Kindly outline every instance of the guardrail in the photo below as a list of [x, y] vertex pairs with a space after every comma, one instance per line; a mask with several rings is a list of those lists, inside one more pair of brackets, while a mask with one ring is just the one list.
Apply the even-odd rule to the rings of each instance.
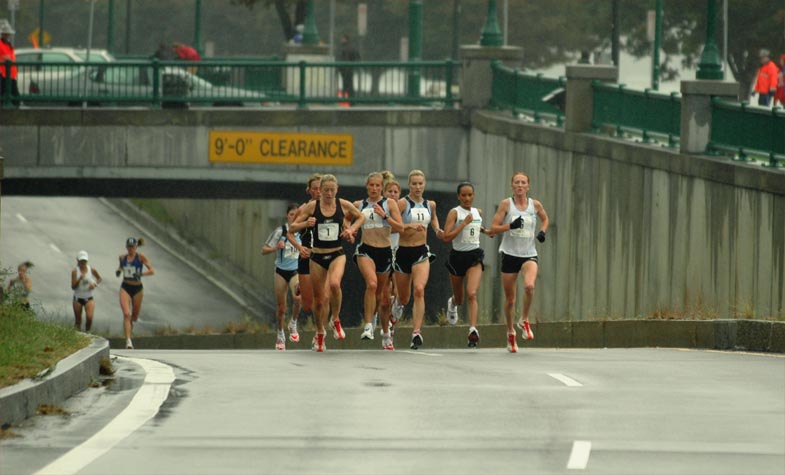
[[596, 81], [592, 83], [593, 93], [593, 105], [592, 128], [596, 131], [609, 130], [617, 136], [623, 137], [627, 132], [640, 133], [644, 143], [653, 142], [652, 137], [660, 136], [667, 138], [669, 147], [677, 147], [680, 134], [681, 108], [681, 96], [677, 93], [665, 94], [647, 89], [643, 91], [631, 90], [622, 85], [609, 84]]
[[[189, 105], [269, 105], [275, 103], [293, 103], [304, 109], [309, 104], [407, 104], [434, 107], [453, 107], [457, 100], [457, 70], [459, 63], [451, 61], [388, 62], [310, 62], [256, 61], [242, 60], [208, 61], [196, 62], [141, 60], [109, 62], [69, 63], [7, 62], [0, 65], [5, 68], [18, 67], [20, 97], [12, 98], [8, 87], [2, 101], [6, 106], [17, 100], [29, 105], [40, 104], [96, 105], [137, 104], [155, 107], [183, 107]], [[355, 93], [348, 97], [341, 94], [343, 78], [352, 78]]]
[[492, 61], [492, 79], [491, 106], [499, 109], [510, 110], [514, 116], [523, 113], [532, 116], [535, 122], [543, 122], [544, 118], [554, 121], [557, 126], [562, 126], [564, 118], [562, 110], [552, 102], [546, 102], [544, 98], [562, 93], [566, 85], [566, 80], [563, 76], [556, 79], [545, 77], [541, 74], [532, 75], [523, 73], [519, 70], [507, 67], [498, 61]]
[[711, 103], [712, 119], [711, 135], [708, 147], [708, 152], [728, 152], [733, 153], [736, 160], [743, 161], [749, 161], [749, 155], [756, 155], [768, 157], [767, 167], [780, 167], [785, 161], [785, 112], [780, 106], [770, 109], [747, 104], [724, 101], [719, 98], [713, 98]]

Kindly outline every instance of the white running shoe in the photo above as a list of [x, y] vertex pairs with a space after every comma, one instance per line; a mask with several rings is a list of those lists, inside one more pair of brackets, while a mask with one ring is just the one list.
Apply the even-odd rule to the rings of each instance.
[[285, 349], [285, 338], [284, 338], [280, 335], [279, 335], [276, 341], [275, 348], [275, 350], [284, 351]]
[[288, 329], [290, 334], [289, 338], [291, 342], [295, 342], [295, 343], [300, 341], [300, 339], [297, 327], [297, 322], [295, 319], [291, 319], [288, 325]]
[[513, 333], [509, 333], [507, 336], [507, 348], [508, 352], [513, 353], [517, 353], [518, 349], [517, 343], [516, 340], [516, 335], [513, 331]]
[[342, 328], [340, 320], [330, 320], [330, 327], [333, 331], [334, 339], [341, 340], [345, 339], [345, 333]]
[[479, 335], [478, 331], [475, 327], [471, 327], [468, 334], [468, 347], [473, 348], [477, 347], [480, 338]]
[[383, 335], [383, 337], [382, 342], [383, 342], [382, 346], [384, 350], [393, 351], [394, 351], [394, 347], [393, 340], [391, 335], [387, 334], [388, 335]]
[[364, 340], [373, 340], [374, 338], [373, 329], [373, 325], [370, 323], [366, 323], [364, 327], [364, 329], [361, 335], [361, 339]]
[[134, 349], [134, 347], [130, 338], [128, 338], [126, 342], [126, 349]]
[[450, 325], [456, 325], [458, 320], [458, 306], [453, 304], [453, 297], [450, 297], [447, 302], [447, 320]]
[[393, 318], [392, 319], [397, 322], [401, 317], [403, 313], [404, 306], [399, 304], [397, 298], [394, 298], [392, 303], [391, 312]]

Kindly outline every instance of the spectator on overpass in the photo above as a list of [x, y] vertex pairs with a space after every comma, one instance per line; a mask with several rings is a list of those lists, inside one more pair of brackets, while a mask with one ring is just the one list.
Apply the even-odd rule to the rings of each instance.
[[333, 175], [328, 174], [321, 177], [320, 188], [320, 199], [307, 203], [300, 211], [295, 221], [290, 227], [292, 232], [298, 232], [306, 228], [314, 228], [310, 265], [310, 271], [314, 295], [314, 315], [316, 323], [316, 334], [312, 343], [313, 350], [320, 352], [325, 351], [325, 322], [331, 308], [332, 312], [331, 325], [335, 339], [345, 339], [345, 333], [341, 326], [340, 315], [342, 300], [341, 282], [344, 274], [346, 259], [340, 239], [345, 239], [350, 243], [354, 243], [357, 231], [366, 218], [351, 202], [337, 197], [338, 187], [337, 178]]
[[[275, 349], [281, 351], [285, 350], [285, 341], [284, 324], [287, 305], [287, 289], [292, 295], [292, 318], [289, 326], [291, 342], [299, 342], [299, 336], [296, 323], [300, 308], [300, 297], [297, 292], [298, 282], [297, 268], [299, 251], [295, 244], [287, 240], [288, 228], [297, 216], [298, 204], [290, 204], [287, 209], [286, 224], [276, 228], [269, 236], [262, 249], [262, 254], [266, 255], [275, 252], [275, 264], [274, 285], [277, 307], [276, 313], [277, 337]], [[293, 234], [296, 243], [300, 243], [300, 238], [298, 232]]]
[[[355, 96], [353, 80], [353, 68], [350, 66], [343, 66], [338, 68], [338, 71], [341, 77], [341, 96], [346, 98]], [[348, 35], [345, 34], [341, 36], [339, 54], [338, 60], [342, 62], [351, 62], [360, 60], [360, 56], [356, 49], [350, 42]]]
[[[197, 50], [191, 46], [183, 44], [184, 43], [174, 42], [172, 46], [175, 57], [177, 59], [190, 62], [197, 62], [201, 61], [201, 57]], [[197, 67], [192, 65], [187, 67], [187, 71], [196, 75]]]
[[95, 303], [93, 295], [93, 291], [102, 282], [102, 278], [98, 272], [88, 264], [88, 253], [83, 250], [78, 252], [76, 259], [78, 265], [71, 271], [71, 287], [74, 292], [72, 304], [75, 320], [75, 326], [77, 331], [81, 331], [82, 312], [84, 309], [85, 317], [85, 331], [90, 332], [92, 325], [95, 308]]
[[[544, 242], [549, 221], [546, 211], [540, 202], [529, 197], [530, 183], [529, 177], [524, 173], [518, 172], [513, 175], [511, 180], [513, 196], [502, 200], [499, 204], [493, 219], [491, 230], [494, 234], [503, 234], [502, 242], [498, 250], [502, 255], [501, 276], [506, 301], [504, 310], [508, 335], [508, 352], [517, 352], [516, 334], [513, 325], [513, 317], [516, 301], [516, 285], [518, 274], [522, 273], [525, 292], [522, 317], [517, 324], [521, 331], [523, 340], [529, 340], [534, 338], [529, 321], [529, 313], [533, 298], [538, 269], [538, 256], [534, 241]], [[539, 232], [535, 233], [539, 221]]]
[[[4, 62], [9, 61], [15, 63], [16, 59], [14, 46], [9, 38], [16, 33], [7, 20], [3, 19], [0, 22], [0, 98], [5, 97], [8, 88], [10, 88], [10, 95], [15, 98], [19, 96], [17, 77], [18, 70], [16, 65], [11, 66], [8, 72]], [[19, 105], [19, 100], [14, 100], [13, 105]]]
[[780, 65], [779, 71], [777, 77], [777, 88], [775, 94], [774, 103], [775, 107], [777, 105], [785, 106], [785, 54], [782, 54], [779, 59]]
[[138, 320], [144, 295], [143, 285], [141, 280], [143, 276], [150, 276], [154, 274], [154, 270], [149, 260], [144, 254], [137, 252], [138, 247], [144, 245], [144, 238], [129, 237], [126, 242], [127, 254], [119, 256], [119, 266], [116, 272], [117, 277], [122, 276], [123, 280], [119, 294], [120, 303], [124, 321], [124, 330], [126, 338], [126, 349], [133, 349], [132, 336], [133, 324]]
[[770, 58], [770, 52], [766, 49], [762, 49], [759, 54], [761, 66], [758, 71], [757, 77], [755, 82], [754, 91], [758, 96], [758, 105], [763, 106], [769, 106], [777, 88], [777, 77], [779, 70], [774, 62]]
[[430, 262], [436, 258], [427, 245], [428, 225], [434, 230], [438, 238], [442, 239], [443, 234], [436, 211], [436, 202], [425, 199], [423, 195], [426, 185], [424, 173], [420, 170], [412, 170], [409, 174], [409, 194], [398, 202], [404, 224], [404, 228], [399, 237], [399, 245], [394, 263], [396, 284], [401, 304], [406, 306], [414, 293], [414, 299], [412, 312], [413, 330], [410, 347], [415, 350], [424, 344], [421, 331], [425, 310], [425, 289], [430, 275]]

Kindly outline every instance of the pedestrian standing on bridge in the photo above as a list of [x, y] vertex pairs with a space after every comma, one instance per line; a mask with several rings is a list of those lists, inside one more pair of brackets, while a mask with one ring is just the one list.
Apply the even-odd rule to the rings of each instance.
[[[348, 98], [355, 96], [353, 67], [349, 65], [339, 66], [338, 71], [341, 78], [341, 97]], [[340, 37], [339, 62], [352, 62], [359, 61], [360, 56], [356, 48], [351, 43], [348, 35], [344, 34]]]
[[[263, 255], [275, 253], [274, 288], [277, 306], [276, 312], [277, 334], [275, 349], [281, 351], [285, 350], [285, 340], [284, 325], [287, 306], [287, 289], [292, 295], [292, 319], [290, 323], [290, 341], [299, 343], [299, 335], [296, 325], [296, 318], [300, 310], [300, 297], [297, 292], [298, 280], [297, 272], [299, 251], [295, 244], [287, 240], [288, 228], [297, 216], [298, 204], [290, 204], [287, 209], [286, 223], [272, 232], [266, 241], [261, 251]], [[294, 243], [300, 243], [299, 233], [294, 233]], [[291, 323], [294, 323], [294, 330], [292, 331]]]
[[[512, 177], [512, 197], [503, 199], [499, 204], [493, 219], [491, 232], [495, 234], [503, 234], [502, 242], [499, 248], [502, 257], [501, 276], [506, 301], [504, 310], [507, 327], [508, 351], [513, 353], [517, 352], [516, 334], [513, 325], [513, 317], [516, 301], [516, 287], [518, 274], [522, 274], [525, 291], [522, 317], [517, 324], [524, 340], [534, 339], [529, 320], [529, 311], [533, 300], [538, 268], [538, 256], [535, 244], [535, 239], [541, 243], [545, 241], [549, 220], [543, 205], [539, 201], [529, 197], [530, 183], [528, 175], [517, 171]], [[539, 232], [535, 231], [539, 220]]]
[[421, 331], [425, 310], [425, 291], [430, 271], [430, 262], [435, 259], [427, 244], [427, 232], [429, 224], [440, 240], [443, 235], [436, 212], [436, 202], [425, 199], [423, 195], [426, 185], [425, 174], [419, 170], [412, 170], [408, 177], [409, 194], [398, 202], [404, 224], [404, 228], [400, 235], [395, 261], [395, 277], [401, 305], [407, 305], [413, 293], [414, 299], [412, 312], [413, 332], [410, 345], [411, 349], [417, 349], [424, 343]]
[[366, 182], [367, 198], [353, 203], [366, 218], [362, 226], [362, 236], [353, 258], [365, 281], [366, 287], [364, 298], [364, 319], [365, 323], [361, 338], [367, 340], [374, 340], [374, 314], [381, 318], [382, 338], [382, 347], [386, 350], [394, 350], [393, 341], [389, 331], [390, 299], [388, 284], [392, 264], [391, 231], [400, 232], [403, 228], [400, 212], [396, 201], [382, 195], [385, 180], [395, 179], [390, 171], [369, 173]]
[[482, 225], [482, 211], [472, 206], [475, 197], [474, 186], [469, 182], [461, 182], [457, 188], [457, 194], [460, 205], [450, 210], [446, 219], [443, 237], [445, 243], [453, 243], [446, 265], [451, 278], [452, 294], [447, 303], [447, 322], [454, 326], [458, 320], [458, 307], [464, 303], [464, 283], [465, 285], [465, 297], [468, 302], [469, 329], [468, 336], [468, 346], [472, 348], [476, 347], [480, 338], [477, 328], [479, 306], [477, 296], [484, 268], [484, 252], [480, 245], [480, 235], [487, 232]]
[[119, 299], [124, 321], [124, 331], [126, 338], [126, 349], [133, 349], [132, 336], [133, 324], [138, 320], [144, 295], [142, 276], [150, 276], [154, 274], [154, 270], [148, 258], [138, 251], [138, 247], [144, 245], [144, 238], [129, 237], [126, 241], [127, 254], [119, 256], [119, 266], [116, 272], [117, 277], [122, 276], [123, 280], [119, 293]]
[[81, 332], [82, 313], [84, 309], [85, 319], [85, 331], [90, 332], [93, 320], [95, 308], [95, 303], [93, 295], [93, 291], [97, 288], [102, 281], [102, 278], [96, 269], [92, 268], [88, 263], [88, 253], [84, 250], [77, 252], [77, 266], [71, 271], [71, 287], [74, 292], [73, 297], [72, 305], [75, 321], [75, 328]]
[[5, 64], [7, 60], [12, 63], [16, 63], [15, 49], [10, 37], [16, 33], [7, 20], [3, 19], [0, 22], [0, 98], [3, 98], [8, 92], [14, 98], [13, 103], [17, 107], [19, 104], [18, 98], [19, 94], [17, 78], [18, 70], [16, 64], [7, 69]]
[[777, 75], [779, 71], [778, 67], [770, 58], [770, 52], [766, 49], [760, 49], [759, 56], [761, 65], [758, 71], [754, 86], [754, 93], [758, 94], [758, 105], [768, 107], [775, 95], [777, 87]]
[[[299, 252], [297, 272], [298, 272], [298, 287], [301, 309], [305, 313], [307, 322], [307, 315], [312, 314], [313, 300], [313, 292], [312, 283], [310, 275], [310, 260], [313, 237], [313, 228], [306, 227], [299, 232], [300, 238], [299, 242], [295, 237], [289, 226], [287, 238], [290, 243], [298, 248]], [[321, 174], [314, 174], [308, 179], [306, 191], [310, 197], [309, 202], [320, 199], [320, 190]], [[298, 315], [293, 314], [292, 319], [289, 324], [290, 338], [296, 333], [299, 342], [299, 335], [297, 329], [297, 319]], [[297, 216], [308, 203], [308, 201], [299, 207], [297, 211]], [[314, 326], [316, 325], [314, 317]]]
[[338, 183], [335, 176], [328, 174], [322, 176], [320, 184], [320, 198], [306, 204], [300, 211], [295, 221], [290, 228], [293, 233], [306, 228], [313, 228], [313, 238], [310, 261], [310, 272], [314, 297], [314, 313], [317, 329], [312, 344], [312, 349], [318, 352], [325, 352], [325, 324], [331, 308], [333, 317], [330, 322], [335, 339], [345, 339], [345, 334], [340, 321], [340, 312], [342, 300], [341, 282], [344, 274], [346, 259], [341, 242], [341, 237], [353, 245], [357, 231], [366, 218], [351, 202], [337, 197]]

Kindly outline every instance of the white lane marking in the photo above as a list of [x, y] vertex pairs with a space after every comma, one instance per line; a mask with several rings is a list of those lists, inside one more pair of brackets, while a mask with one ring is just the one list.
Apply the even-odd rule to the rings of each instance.
[[17, 212], [16, 216], [21, 222], [26, 223], [29, 221], [22, 215], [18, 213]]
[[586, 468], [589, 458], [591, 450], [591, 441], [585, 441], [575, 440], [573, 444], [571, 452], [566, 468], [572, 470], [582, 470]]
[[90, 438], [40, 470], [35, 474], [54, 474], [69, 475], [74, 474], [110, 450], [128, 436], [138, 429], [150, 419], [156, 415], [161, 405], [168, 396], [171, 384], [175, 379], [174, 371], [171, 366], [151, 360], [132, 358], [124, 358], [142, 366], [146, 373], [145, 380], [127, 407], [102, 429]]
[[62, 253], [62, 252], [55, 244], [51, 243], [49, 245], [51, 249], [58, 253]]
[[431, 357], [440, 357], [444, 355], [436, 353], [431, 353], [418, 350], [406, 350], [402, 353], [414, 354]]
[[583, 385], [579, 382], [569, 377], [559, 373], [548, 373], [548, 375], [555, 379], [556, 379], [563, 383], [569, 387], [582, 387]]

